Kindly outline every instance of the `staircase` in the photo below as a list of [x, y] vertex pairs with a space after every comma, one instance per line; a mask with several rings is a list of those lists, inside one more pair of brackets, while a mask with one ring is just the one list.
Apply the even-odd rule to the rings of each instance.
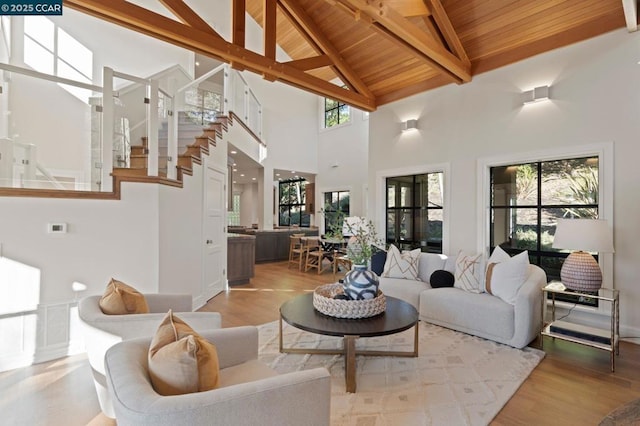
[[193, 175], [193, 164], [201, 165], [203, 155], [209, 155], [210, 146], [215, 147], [217, 138], [221, 138], [228, 129], [229, 124], [233, 124], [231, 118], [224, 116], [218, 116], [215, 121], [203, 126], [192, 122], [184, 112], [180, 112], [178, 123], [178, 143], [177, 180], [167, 179], [167, 167], [168, 161], [167, 150], [168, 138], [167, 123], [163, 122], [158, 136], [159, 152], [159, 177], [147, 176], [148, 142], [147, 137], [143, 137], [140, 145], [131, 145], [130, 168], [113, 168], [113, 176], [120, 180], [131, 181], [129, 180], [142, 181], [147, 177], [151, 181], [177, 186], [181, 186], [184, 175]]

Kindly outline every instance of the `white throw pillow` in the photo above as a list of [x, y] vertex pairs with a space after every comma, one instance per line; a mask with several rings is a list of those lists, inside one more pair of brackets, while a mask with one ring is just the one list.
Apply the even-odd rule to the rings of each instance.
[[485, 282], [485, 288], [486, 292], [496, 296], [508, 303], [514, 305], [516, 301], [516, 296], [520, 288], [526, 280], [528, 271], [529, 263], [528, 252], [524, 251], [512, 257], [511, 257], [498, 246], [497, 246], [488, 261]]
[[484, 288], [483, 281], [484, 269], [482, 259], [482, 254], [473, 254], [473, 255], [460, 251], [456, 259], [455, 278], [454, 287], [473, 293], [482, 293]]
[[408, 279], [419, 281], [421, 281], [418, 276], [420, 255], [421, 251], [419, 248], [411, 251], [404, 251], [402, 254], [397, 247], [393, 244], [389, 246], [382, 276], [384, 277]]

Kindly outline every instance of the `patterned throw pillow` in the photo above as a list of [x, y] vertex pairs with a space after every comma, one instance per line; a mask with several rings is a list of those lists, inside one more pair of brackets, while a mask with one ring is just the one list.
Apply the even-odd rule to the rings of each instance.
[[399, 249], [392, 244], [389, 248], [387, 255], [383, 272], [381, 276], [386, 277], [408, 279], [420, 281], [418, 276], [419, 266], [419, 262], [421, 250], [417, 249], [400, 253]]
[[149, 375], [153, 386], [157, 393], [164, 395], [176, 395], [211, 390], [217, 386], [219, 377], [219, 362], [216, 347], [197, 333], [187, 324], [169, 310], [159, 327], [151, 342], [148, 354], [148, 361]]
[[483, 283], [484, 269], [482, 263], [482, 254], [475, 254], [471, 255], [461, 251], [456, 258], [455, 279], [454, 287], [473, 293], [482, 293], [484, 287]]
[[99, 305], [104, 314], [111, 315], [138, 314], [149, 313], [149, 309], [146, 300], [142, 294], [132, 287], [112, 278], [110, 282], [108, 283], [104, 293], [99, 302]]

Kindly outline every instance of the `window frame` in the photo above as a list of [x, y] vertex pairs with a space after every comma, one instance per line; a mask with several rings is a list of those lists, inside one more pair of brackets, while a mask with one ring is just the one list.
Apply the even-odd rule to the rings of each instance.
[[[346, 125], [352, 123], [352, 108], [345, 103], [338, 100], [331, 99], [331, 98], [325, 97], [321, 98], [322, 110], [322, 129], [332, 129]], [[336, 124], [329, 126], [327, 124], [327, 112], [336, 110], [338, 119]], [[349, 113], [347, 121], [341, 122], [340, 119], [340, 107], [346, 107]], [[327, 101], [331, 101], [336, 103], [336, 106], [331, 108], [327, 109]]]
[[[278, 220], [278, 226], [292, 226], [291, 223], [287, 224], [281, 224], [281, 217], [282, 207], [287, 207], [289, 212], [289, 217], [291, 217], [291, 211], [292, 207], [300, 207], [300, 214], [299, 227], [303, 228], [307, 228], [311, 226], [311, 212], [306, 212], [306, 200], [301, 203], [281, 203], [281, 190], [283, 185], [287, 184], [296, 183], [305, 183], [304, 188], [301, 188], [301, 193], [305, 193], [306, 189], [306, 184], [309, 182], [304, 178], [300, 178], [296, 179], [292, 179], [284, 180], [278, 182], [278, 206], [277, 210]], [[306, 225], [303, 224], [303, 218], [305, 214], [309, 217], [309, 223]]]
[[[351, 207], [351, 191], [348, 189], [342, 189], [340, 190], [327, 190], [322, 192], [323, 208], [325, 212], [324, 216], [323, 225], [323, 234], [326, 234], [328, 231], [328, 216], [338, 211], [345, 213], [344, 217], [348, 217], [350, 215]], [[331, 194], [331, 196], [336, 193], [340, 201], [340, 194], [347, 194], [349, 201], [348, 208], [346, 211], [342, 210], [336, 210], [328, 209], [326, 200], [327, 194]]]
[[[598, 175], [599, 186], [598, 191], [598, 218], [607, 220], [613, 228], [613, 205], [614, 190], [613, 185], [614, 168], [613, 163], [614, 159], [613, 142], [605, 142], [595, 144], [581, 145], [527, 152], [508, 154], [500, 156], [480, 158], [477, 164], [477, 230], [477, 250], [487, 258], [490, 253], [491, 184], [491, 167], [509, 166], [509, 165], [561, 160], [574, 158], [597, 157], [599, 162]], [[613, 276], [613, 253], [601, 253], [598, 257], [603, 276], [603, 288], [614, 289]], [[602, 307], [597, 308], [579, 305], [578, 310], [601, 311]]]
[[378, 234], [382, 235], [381, 229], [385, 232], [384, 239], [386, 242], [386, 217], [387, 213], [386, 186], [386, 179], [399, 176], [417, 175], [440, 172], [443, 174], [443, 195], [442, 216], [443, 220], [442, 229], [442, 253], [446, 254], [450, 253], [450, 198], [450, 163], [437, 163], [439, 164], [424, 165], [382, 170], [376, 172], [376, 192], [378, 201], [375, 221]]

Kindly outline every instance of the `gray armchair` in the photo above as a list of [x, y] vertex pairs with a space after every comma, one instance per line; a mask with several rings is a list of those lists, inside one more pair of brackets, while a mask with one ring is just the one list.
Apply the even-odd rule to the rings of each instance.
[[207, 312], [192, 312], [192, 295], [184, 295], [144, 294], [145, 298], [149, 307], [150, 313], [146, 314], [112, 315], [105, 315], [99, 307], [100, 296], [89, 296], [79, 301], [78, 310], [88, 356], [101, 409], [106, 416], [114, 418], [115, 416], [106, 385], [104, 362], [105, 354], [110, 347], [119, 342], [135, 338], [153, 336], [162, 320], [170, 309], [197, 331], [221, 328], [221, 317], [219, 313]]
[[220, 366], [219, 387], [209, 391], [173, 396], [163, 396], [156, 393], [152, 387], [148, 372], [148, 350], [151, 338], [130, 340], [119, 343], [108, 350], [105, 359], [105, 366], [109, 390], [114, 406], [118, 426], [134, 425], [139, 426], [211, 425], [215, 424], [241, 426], [298, 425], [325, 426], [330, 424], [330, 374], [325, 368], [298, 371], [280, 375], [258, 359], [258, 332], [256, 327], [247, 326], [199, 332], [202, 336], [216, 345]]

